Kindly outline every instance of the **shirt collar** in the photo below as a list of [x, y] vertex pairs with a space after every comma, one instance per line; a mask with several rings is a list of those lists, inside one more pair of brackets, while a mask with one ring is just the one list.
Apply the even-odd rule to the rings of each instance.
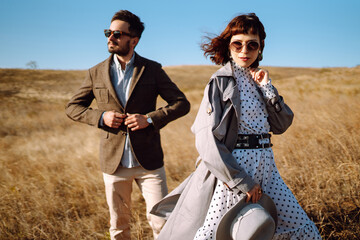
[[[117, 57], [117, 54], [114, 54], [113, 57], [113, 61], [115, 64], [116, 68], [121, 70], [121, 65]], [[128, 63], [126, 65], [125, 69], [126, 69], [134, 64], [135, 54], [134, 52], [132, 56], [132, 57]]]

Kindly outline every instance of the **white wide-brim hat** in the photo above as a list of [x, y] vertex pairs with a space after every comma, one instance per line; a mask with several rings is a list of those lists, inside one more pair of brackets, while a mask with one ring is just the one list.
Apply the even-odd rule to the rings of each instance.
[[224, 216], [220, 220], [219, 224], [216, 230], [216, 240], [263, 240], [272, 239], [276, 229], [277, 223], [277, 213], [275, 204], [269, 196], [263, 193], [262, 196], [257, 203], [245, 202], [246, 197], [241, 200], [234, 206], [226, 212]]

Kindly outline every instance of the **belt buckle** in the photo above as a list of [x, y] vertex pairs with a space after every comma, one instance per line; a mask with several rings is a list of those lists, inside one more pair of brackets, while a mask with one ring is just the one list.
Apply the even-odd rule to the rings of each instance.
[[246, 143], [242, 143], [243, 146], [245, 147], [249, 147], [250, 146], [249, 141], [249, 136], [245, 136], [244, 135], [243, 140], [246, 140]]
[[261, 141], [262, 139], [261, 144], [262, 148], [265, 148], [265, 145], [263, 140], [265, 139], [263, 134], [259, 135], [261, 136]]
[[262, 140], [268, 139], [268, 143], [264, 143], [266, 142], [262, 141], [261, 145], [260, 143], [259, 143], [262, 147], [263, 148], [267, 148], [272, 146], [270, 138], [271, 138], [271, 135], [265, 134], [260, 134], [261, 138], [261, 140]]
[[245, 142], [237, 143], [236, 146], [239, 147], [248, 147], [250, 146], [249, 141], [249, 136], [241, 136], [240, 140], [243, 141], [247, 141]]
[[249, 138], [249, 136], [245, 135], [246, 136], [241, 136], [241, 139], [239, 140], [248, 140]]

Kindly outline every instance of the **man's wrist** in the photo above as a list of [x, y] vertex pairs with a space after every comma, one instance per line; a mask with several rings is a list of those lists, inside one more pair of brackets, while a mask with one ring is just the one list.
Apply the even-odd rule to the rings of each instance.
[[151, 118], [148, 114], [146, 114], [147, 120], [147, 122], [151, 125], [153, 125], [153, 122]]
[[104, 127], [105, 123], [104, 122], [104, 117], [105, 111], [104, 111], [101, 116], [99, 120], [98, 126], [100, 127]]

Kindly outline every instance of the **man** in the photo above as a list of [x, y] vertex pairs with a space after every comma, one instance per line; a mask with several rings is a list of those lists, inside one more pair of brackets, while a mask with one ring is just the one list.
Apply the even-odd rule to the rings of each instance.
[[[141, 191], [146, 203], [148, 221], [153, 230], [154, 238], [156, 238], [164, 223], [162, 219], [148, 213], [154, 204], [161, 200], [167, 193], [167, 188], [159, 130], [168, 123], [188, 113], [190, 104], [184, 95], [165, 73], [160, 64], [139, 56], [134, 50], [144, 29], [144, 25], [137, 16], [126, 10], [121, 10], [113, 16], [109, 29], [104, 31], [108, 41], [108, 49], [111, 55], [108, 59], [91, 68], [88, 73], [83, 84], [66, 106], [66, 113], [71, 119], [101, 128], [103, 130], [100, 146], [100, 162], [103, 173], [107, 201], [110, 213], [110, 233], [111, 239], [130, 239], [130, 209], [131, 203], [132, 181], [135, 180]], [[156, 110], [156, 101], [158, 94], [169, 104]], [[99, 109], [94, 109], [89, 106], [95, 97]]]

